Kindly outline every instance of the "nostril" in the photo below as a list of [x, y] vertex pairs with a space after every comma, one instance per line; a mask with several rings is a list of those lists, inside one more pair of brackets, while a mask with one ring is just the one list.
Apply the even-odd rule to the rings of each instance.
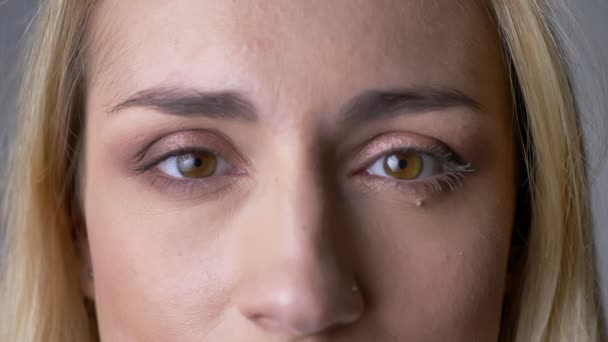
[[355, 286], [339, 287], [328, 286], [324, 288], [312, 286], [305, 286], [290, 284], [278, 289], [269, 287], [260, 292], [246, 296], [246, 300], [241, 301], [240, 310], [245, 317], [260, 328], [269, 332], [287, 334], [294, 336], [310, 336], [329, 329], [347, 326], [355, 323], [362, 317], [364, 310], [364, 301], [360, 290]]
[[279, 321], [268, 316], [261, 314], [255, 314], [250, 317], [251, 320], [264, 329], [273, 331], [278, 330], [282, 327]]

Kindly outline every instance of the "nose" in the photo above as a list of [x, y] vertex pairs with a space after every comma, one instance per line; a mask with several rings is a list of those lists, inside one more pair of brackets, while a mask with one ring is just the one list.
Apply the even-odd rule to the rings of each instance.
[[[243, 235], [239, 248], [241, 269], [235, 297], [236, 303], [242, 316], [267, 333], [299, 337], [318, 335], [337, 327], [344, 327], [358, 322], [364, 311], [363, 294], [355, 280], [354, 265], [349, 261], [348, 248], [338, 236], [349, 231], [329, 214], [334, 209], [327, 205], [328, 199], [319, 187], [301, 181], [296, 185], [276, 188], [284, 195], [272, 194], [262, 198], [258, 198], [258, 202], [270, 201], [256, 210], [255, 228], [246, 229], [252, 233]], [[271, 208], [265, 211], [262, 207]]]
[[[308, 275], [301, 274], [297, 276], [290, 274], [277, 275], [272, 279], [266, 277], [257, 280], [257, 284], [250, 284], [249, 290], [241, 294], [239, 302], [239, 309], [242, 315], [258, 327], [268, 332], [295, 337], [300, 337], [317, 335], [336, 327], [349, 325], [357, 321], [361, 317], [363, 310], [363, 301], [359, 289], [354, 285], [348, 286], [342, 282], [324, 278], [319, 273], [313, 276], [309, 271]], [[295, 273], [299, 267], [294, 266], [291, 273]]]

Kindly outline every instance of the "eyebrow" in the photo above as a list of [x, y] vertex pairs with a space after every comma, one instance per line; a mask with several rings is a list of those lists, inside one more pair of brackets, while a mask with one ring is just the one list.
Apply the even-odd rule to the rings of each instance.
[[389, 91], [368, 91], [352, 99], [345, 107], [341, 116], [344, 121], [355, 122], [367, 121], [385, 119], [398, 115], [414, 113], [422, 113], [459, 107], [463, 107], [468, 108], [474, 111], [478, 111], [482, 108], [478, 102], [469, 96], [455, 89], [440, 89], [417, 88], [413, 89], [408, 89]]
[[179, 116], [204, 116], [215, 119], [237, 119], [247, 121], [257, 121], [256, 109], [252, 102], [242, 95], [236, 92], [227, 91], [221, 92], [207, 92], [189, 88], [153, 88], [139, 92], [109, 109], [108, 113], [115, 113], [127, 108], [140, 107], [152, 109], [167, 114]]
[[[207, 92], [189, 88], [154, 88], [139, 92], [109, 109], [107, 113], [115, 113], [130, 107], [142, 107], [152, 109], [169, 115], [186, 116], [202, 116], [214, 119], [227, 119], [249, 121], [257, 121], [258, 117], [255, 105], [242, 94], [234, 91]], [[386, 119], [399, 115], [413, 113], [421, 113], [458, 107], [465, 107], [478, 112], [481, 107], [479, 103], [469, 96], [455, 89], [412, 88], [395, 90], [370, 90], [358, 95], [349, 101], [340, 112], [339, 117], [344, 121], [350, 123]]]

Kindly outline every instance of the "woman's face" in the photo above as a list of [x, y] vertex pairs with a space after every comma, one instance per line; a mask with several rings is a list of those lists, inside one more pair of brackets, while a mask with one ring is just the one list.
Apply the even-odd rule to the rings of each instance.
[[109, 0], [99, 3], [92, 21], [82, 188], [93, 278], [84, 282], [85, 291], [95, 300], [101, 337], [107, 341], [491, 341], [498, 335], [515, 201], [515, 161], [510, 96], [498, 35], [486, 11], [478, 3], [452, 0], [285, 1]]

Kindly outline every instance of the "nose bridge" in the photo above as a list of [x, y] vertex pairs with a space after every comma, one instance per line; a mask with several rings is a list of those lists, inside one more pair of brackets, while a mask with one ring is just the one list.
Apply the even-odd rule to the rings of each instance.
[[275, 157], [272, 162], [273, 168], [272, 180], [266, 187], [265, 195], [269, 201], [273, 203], [273, 219], [268, 223], [283, 233], [289, 235], [293, 238], [299, 236], [302, 240], [304, 235], [311, 237], [320, 235], [328, 232], [326, 225], [332, 211], [332, 203], [330, 199], [333, 195], [333, 191], [327, 184], [329, 180], [323, 164], [324, 158], [320, 150], [311, 140], [310, 135], [290, 135], [286, 133], [278, 139]]
[[282, 199], [283, 218], [283, 228], [296, 235], [306, 235], [312, 237], [322, 233], [324, 222], [327, 218], [328, 208], [326, 189], [321, 186], [321, 176], [314, 169], [314, 164], [310, 162], [301, 161], [293, 164], [293, 169], [289, 177], [285, 176], [283, 181], [285, 182], [285, 192], [281, 195]]
[[287, 264], [290, 269], [297, 269], [300, 276], [311, 276], [331, 266], [333, 274], [337, 271], [338, 255], [332, 240], [333, 228], [330, 222], [336, 223], [331, 217], [331, 213], [335, 211], [330, 200], [333, 192], [325, 185], [327, 181], [320, 165], [321, 156], [316, 155], [303, 139], [298, 139], [295, 143], [283, 146], [278, 154], [281, 161], [276, 163], [278, 165], [277, 182], [281, 183], [272, 190], [275, 200], [275, 215], [268, 223], [283, 247], [278, 253], [276, 260], [281, 260]]
[[317, 333], [335, 325], [352, 323], [360, 316], [363, 306], [360, 294], [352, 291], [355, 281], [352, 272], [340, 256], [332, 237], [335, 221], [331, 218], [330, 189], [325, 188], [322, 173], [317, 161], [298, 147], [281, 147], [279, 166], [272, 185], [265, 195], [273, 207], [269, 216], [262, 220], [267, 239], [248, 239], [245, 243], [258, 244], [244, 249], [253, 252], [243, 256], [243, 275], [236, 294], [237, 304], [243, 316], [265, 330], [300, 336]]

